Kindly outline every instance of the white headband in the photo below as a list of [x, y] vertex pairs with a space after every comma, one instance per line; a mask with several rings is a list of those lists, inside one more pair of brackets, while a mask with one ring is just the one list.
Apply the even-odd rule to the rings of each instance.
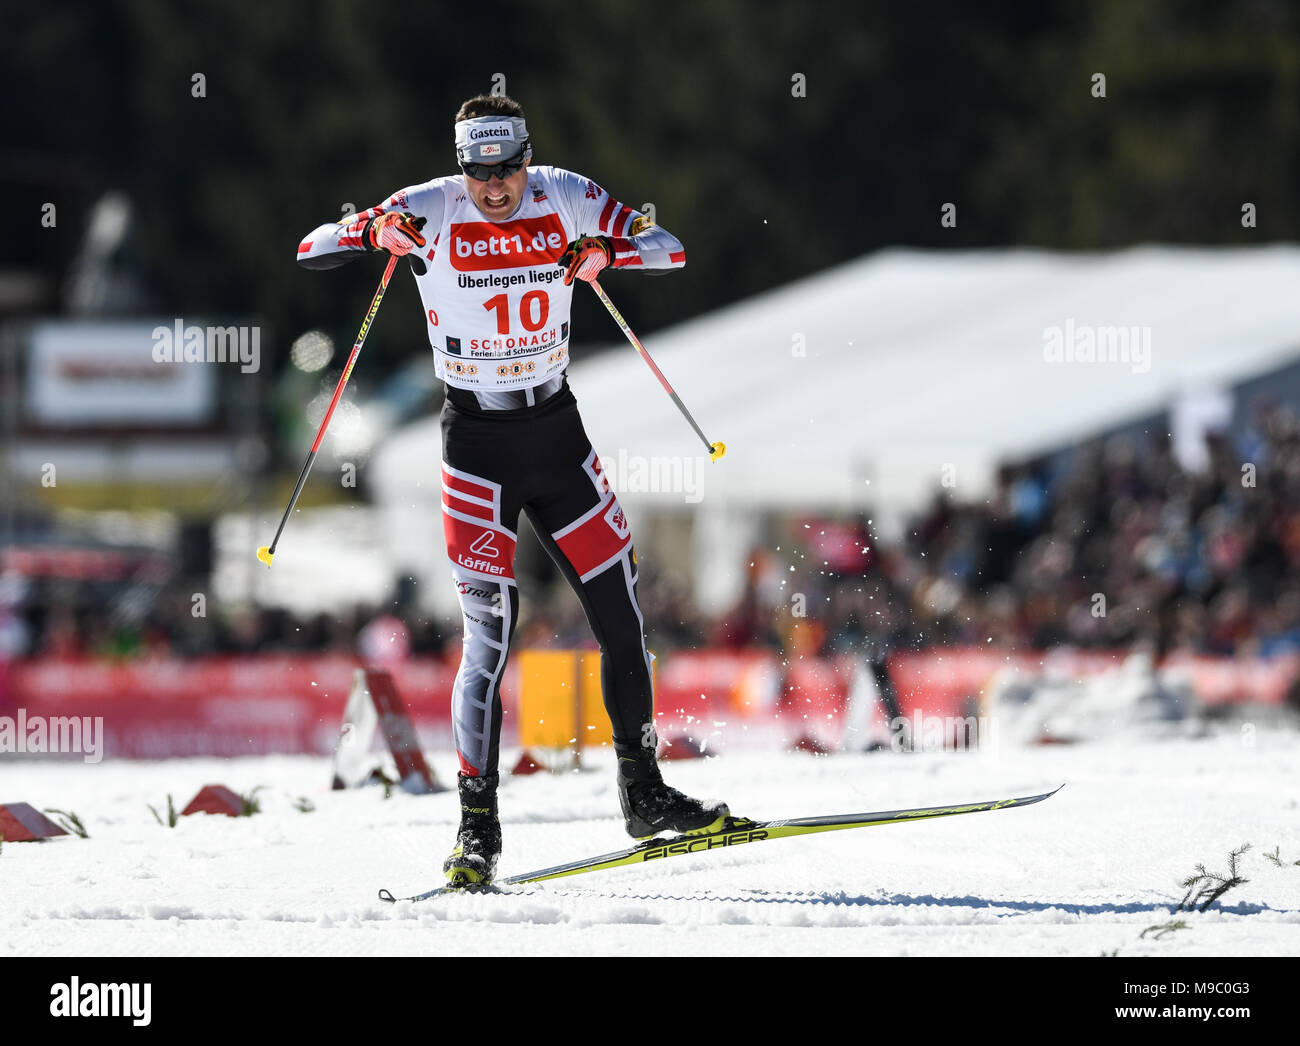
[[458, 162], [463, 163], [494, 163], [510, 159], [522, 153], [529, 156], [531, 152], [525, 121], [521, 118], [494, 115], [463, 120], [455, 124], [455, 140]]

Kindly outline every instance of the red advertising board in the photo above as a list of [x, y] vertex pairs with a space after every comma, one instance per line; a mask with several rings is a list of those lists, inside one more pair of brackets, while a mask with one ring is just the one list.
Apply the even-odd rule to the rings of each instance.
[[[102, 717], [106, 756], [143, 758], [280, 753], [330, 753], [336, 741], [358, 659], [339, 655], [253, 655], [184, 660], [34, 660], [0, 665], [0, 716], [24, 708], [27, 716]], [[724, 737], [731, 744], [750, 726], [755, 738], [772, 736], [759, 727], [777, 727], [791, 738], [810, 734], [831, 745], [839, 737], [861, 665], [854, 657], [782, 659], [771, 650], [705, 650], [668, 653], [657, 660], [656, 715], [661, 736]], [[1009, 672], [1031, 678], [1079, 679], [1119, 667], [1124, 654], [1067, 650], [1012, 654], [977, 647], [894, 653], [888, 666], [902, 716], [965, 716], [981, 706], [996, 675]], [[1162, 669], [1188, 682], [1204, 706], [1244, 702], [1281, 704], [1296, 682], [1300, 657], [1233, 659], [1181, 656], [1169, 659]], [[413, 659], [386, 666], [416, 728], [447, 733], [456, 664], [437, 659]], [[508, 671], [503, 686], [507, 732], [515, 720], [516, 672]]]

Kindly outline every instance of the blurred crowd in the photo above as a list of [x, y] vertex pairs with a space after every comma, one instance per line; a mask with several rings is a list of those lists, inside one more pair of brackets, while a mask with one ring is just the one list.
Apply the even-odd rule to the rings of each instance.
[[[1300, 649], [1300, 424], [1290, 407], [1262, 405], [1238, 441], [1210, 435], [1204, 469], [1182, 468], [1165, 433], [1109, 438], [1051, 459], [1001, 470], [994, 494], [986, 502], [962, 504], [941, 491], [896, 547], [875, 547], [864, 525], [860, 530], [862, 568], [856, 576], [838, 570], [813, 537], [796, 553], [755, 552], [745, 596], [712, 631], [712, 641], [740, 645], [757, 642], [800, 653], [989, 644], [1004, 650], [1046, 649], [1063, 643], [1082, 648], [1130, 649], [1140, 645], [1158, 657], [1176, 651], [1214, 655], [1275, 655]], [[807, 618], [791, 613], [793, 591], [807, 595]]]
[[[656, 649], [763, 646], [794, 656], [985, 644], [1004, 650], [1146, 647], [1158, 657], [1175, 650], [1214, 655], [1272, 655], [1300, 650], [1300, 426], [1292, 409], [1272, 404], [1258, 410], [1240, 438], [1209, 437], [1207, 464], [1198, 470], [1181, 466], [1166, 435], [1117, 436], [1036, 462], [1005, 467], [987, 501], [963, 502], [942, 488], [899, 543], [877, 543], [867, 518], [789, 519], [774, 525], [773, 539], [750, 553], [743, 595], [725, 614], [710, 618], [693, 603], [686, 580], [661, 572], [644, 556], [639, 592], [651, 646]], [[303, 618], [272, 608], [194, 617], [187, 592], [165, 593], [138, 613], [112, 592], [69, 582], [14, 583], [0, 584], [0, 655], [57, 657], [181, 655], [308, 651], [390, 656], [446, 654], [459, 645], [459, 623], [423, 616], [410, 600]], [[545, 591], [526, 591], [515, 643], [528, 646], [579, 647], [593, 643], [578, 603], [560, 582]]]
[[173, 586], [141, 613], [100, 586], [56, 581], [28, 587], [29, 595], [19, 607], [0, 608], [0, 656], [20, 657], [26, 655], [76, 660], [91, 657], [192, 657], [223, 654], [280, 653], [368, 653], [381, 650], [379, 635], [387, 648], [379, 658], [442, 654], [450, 631], [459, 637], [459, 628], [409, 609], [389, 612], [360, 604], [337, 612], [300, 616], [280, 608], [248, 608], [195, 615], [189, 586]]
[[[713, 641], [738, 644], [761, 642], [794, 651], [828, 653], [882, 644], [886, 648], [989, 644], [1004, 650], [1046, 649], [1063, 643], [1082, 648], [1148, 648], [1156, 657], [1177, 651], [1215, 655], [1274, 655], [1300, 649], [1300, 426], [1290, 407], [1262, 405], [1238, 441], [1210, 435], [1204, 469], [1182, 468], [1165, 433], [1112, 437], [1038, 463], [1002, 469], [994, 494], [986, 502], [961, 504], [941, 491], [898, 546], [877, 548], [861, 527], [862, 569], [857, 577], [835, 570], [825, 555], [807, 549], [784, 555], [756, 551], [745, 597], [713, 630]], [[808, 618], [790, 612], [792, 589], [807, 594]]]

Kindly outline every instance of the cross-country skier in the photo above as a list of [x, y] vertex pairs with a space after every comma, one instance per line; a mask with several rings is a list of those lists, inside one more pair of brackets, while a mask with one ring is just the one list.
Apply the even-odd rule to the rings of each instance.
[[313, 269], [331, 268], [376, 250], [409, 257], [419, 290], [438, 375], [447, 385], [443, 410], [442, 515], [446, 546], [464, 618], [463, 654], [452, 697], [453, 731], [460, 759], [461, 822], [454, 849], [443, 867], [453, 886], [490, 883], [502, 847], [497, 802], [502, 677], [519, 608], [513, 566], [518, 518], [521, 509], [578, 597], [601, 650], [601, 681], [618, 759], [618, 788], [628, 833], [639, 839], [663, 832], [694, 833], [720, 828], [729, 808], [721, 802], [695, 800], [664, 784], [657, 766], [650, 665], [636, 592], [637, 566], [628, 523], [586, 434], [566, 379], [573, 279], [592, 281], [606, 266], [662, 271], [684, 266], [684, 248], [676, 238], [584, 177], [558, 167], [530, 166], [532, 151], [522, 108], [509, 97], [485, 95], [465, 101], [455, 118], [455, 151], [462, 172], [405, 188], [356, 217], [318, 227], [298, 246], [298, 263]]

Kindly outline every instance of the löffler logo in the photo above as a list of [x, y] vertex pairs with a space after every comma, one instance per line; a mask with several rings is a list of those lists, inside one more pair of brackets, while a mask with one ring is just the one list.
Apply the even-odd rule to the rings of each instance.
[[492, 531], [484, 531], [480, 537], [471, 545], [471, 551], [477, 554], [489, 557], [494, 559], [498, 557], [500, 550], [494, 546], [492, 542], [494, 535]]

